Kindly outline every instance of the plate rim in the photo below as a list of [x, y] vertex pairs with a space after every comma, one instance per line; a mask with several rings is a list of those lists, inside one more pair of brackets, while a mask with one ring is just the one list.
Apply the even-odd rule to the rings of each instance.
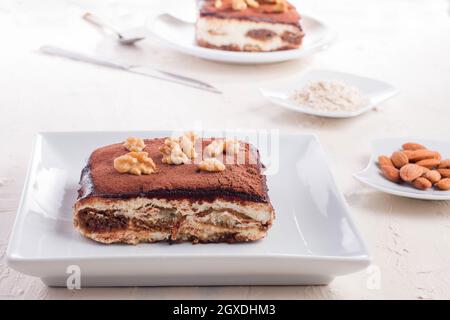
[[[239, 64], [260, 64], [281, 62], [295, 59], [307, 56], [327, 49], [336, 43], [338, 36], [337, 31], [321, 20], [306, 14], [302, 15], [302, 18], [306, 18], [314, 21], [320, 24], [325, 29], [325, 34], [318, 44], [310, 48], [301, 48], [287, 50], [267, 52], [242, 52], [230, 51], [201, 47], [196, 45], [188, 46], [179, 45], [161, 36], [156, 32], [154, 26], [166, 13], [160, 13], [150, 18], [150, 22], [146, 23], [146, 28], [151, 36], [161, 44], [176, 51], [196, 57], [212, 61]], [[195, 27], [195, 22], [191, 25]]]
[[[28, 166], [26, 177], [15, 219], [12, 227], [6, 252], [6, 261], [8, 265], [18, 270], [27, 263], [45, 264], [51, 262], [61, 262], [75, 260], [82, 262], [111, 260], [140, 259], [149, 260], [158, 259], [161, 255], [148, 256], [137, 254], [111, 256], [71, 256], [35, 257], [25, 257], [17, 254], [17, 240], [16, 238], [24, 218], [24, 207], [34, 169], [37, 164], [36, 154], [38, 146], [41, 144], [45, 135], [84, 134], [116, 134], [136, 132], [146, 132], [156, 134], [164, 132], [169, 132], [171, 130], [109, 130], [87, 131], [77, 131], [39, 131], [36, 135], [31, 150], [31, 155]], [[316, 133], [298, 133], [281, 131], [279, 135], [298, 136], [302, 136], [307, 137], [315, 142], [327, 167], [330, 178], [330, 182], [343, 208], [343, 213], [350, 225], [357, 241], [361, 246], [362, 254], [350, 256], [326, 255], [309, 255], [290, 253], [274, 253], [238, 254], [234, 253], [220, 254], [201, 253], [203, 254], [180, 253], [164, 255], [164, 259], [171, 259], [202, 258], [215, 260], [220, 259], [280, 259], [330, 262], [341, 263], [352, 263], [357, 264], [362, 268], [370, 264], [372, 260], [372, 256], [356, 224], [348, 204], [338, 186], [330, 167], [330, 161], [323, 148]], [[247, 132], [251, 130], [225, 130], [223, 131]], [[219, 129], [205, 130], [206, 131], [219, 131]]]

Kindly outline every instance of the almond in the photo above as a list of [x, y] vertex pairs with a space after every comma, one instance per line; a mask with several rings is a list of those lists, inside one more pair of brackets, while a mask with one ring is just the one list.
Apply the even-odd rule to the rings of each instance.
[[416, 179], [421, 176], [424, 172], [423, 168], [417, 165], [413, 164], [407, 164], [401, 168], [400, 171], [400, 175], [401, 179], [405, 181], [410, 182]]
[[425, 167], [421, 166], [420, 166], [423, 170], [423, 174], [422, 175], [430, 171], [431, 170]]
[[382, 155], [378, 157], [378, 163], [381, 169], [382, 166], [389, 166], [393, 167], [394, 166], [390, 158], [386, 156]]
[[446, 160], [442, 160], [439, 165], [438, 168], [441, 169], [450, 169], [450, 159], [444, 159]]
[[439, 152], [435, 152], [434, 160], [435, 159], [441, 161], [441, 154]]
[[437, 170], [441, 175], [444, 178], [450, 178], [450, 169], [437, 169]]
[[412, 182], [412, 185], [416, 188], [421, 190], [425, 190], [432, 187], [432, 183], [427, 179], [423, 177], [420, 177], [416, 179]]
[[418, 150], [413, 151], [410, 153], [406, 153], [408, 157], [408, 158], [411, 162], [415, 162], [426, 159], [436, 159], [440, 156], [437, 152], [425, 149], [420, 149]]
[[445, 178], [436, 183], [436, 187], [440, 189], [441, 190], [450, 190], [450, 178]]
[[395, 167], [399, 169], [400, 168], [409, 163], [408, 156], [404, 153], [401, 151], [395, 151], [391, 156], [391, 160]]
[[403, 153], [407, 155], [408, 159], [411, 159], [412, 155], [413, 157], [414, 150], [404, 150]]
[[450, 158], [442, 161], [440, 152], [427, 149], [425, 146], [414, 142], [407, 142], [402, 145], [402, 150], [398, 151], [394, 151], [390, 157], [381, 154], [378, 158], [378, 164], [384, 177], [391, 181], [398, 182], [410, 182], [416, 189], [425, 190], [435, 185], [437, 189], [446, 190], [450, 190]]
[[422, 145], [417, 143], [411, 142], [409, 142], [402, 145], [403, 150], [416, 150], [425, 149], [427, 148]]
[[381, 170], [384, 177], [391, 181], [396, 182], [397, 182], [401, 181], [400, 177], [399, 170], [393, 166], [387, 165], [383, 165], [385, 166], [381, 166]]
[[424, 177], [430, 181], [430, 182], [434, 184], [441, 180], [441, 174], [436, 170], [431, 170], [423, 174], [423, 178]]
[[440, 161], [436, 159], [423, 159], [425, 160], [421, 160], [415, 163], [418, 165], [430, 169], [431, 169], [439, 165], [440, 163]]

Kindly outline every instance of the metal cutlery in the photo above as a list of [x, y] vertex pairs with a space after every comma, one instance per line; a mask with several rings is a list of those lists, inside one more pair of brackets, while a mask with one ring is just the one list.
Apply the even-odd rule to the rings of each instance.
[[145, 36], [139, 35], [129, 35], [118, 31], [115, 27], [111, 25], [103, 19], [93, 14], [88, 12], [83, 15], [82, 18], [95, 26], [100, 28], [115, 35], [118, 39], [121, 44], [128, 45], [132, 45], [137, 42], [145, 39]]
[[41, 46], [40, 51], [47, 54], [68, 58], [73, 60], [80, 61], [103, 66], [133, 73], [158, 79], [168, 81], [206, 91], [207, 91], [219, 94], [223, 93], [211, 85], [195, 79], [150, 67], [124, 64], [100, 57], [72, 51], [52, 46]]

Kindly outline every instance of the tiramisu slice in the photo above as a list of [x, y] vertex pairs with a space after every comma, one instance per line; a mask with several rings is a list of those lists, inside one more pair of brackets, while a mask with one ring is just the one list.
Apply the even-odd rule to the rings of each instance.
[[218, 139], [198, 139], [193, 136], [183, 136], [177, 139], [163, 138], [145, 140], [129, 138], [125, 144], [114, 144], [97, 149], [93, 152], [81, 174], [79, 195], [74, 207], [74, 225], [85, 236], [103, 243], [130, 243], [166, 241], [177, 242], [181, 241], [204, 242], [237, 242], [258, 240], [265, 236], [274, 218], [274, 212], [269, 200], [265, 178], [261, 171], [263, 167], [259, 159], [259, 153], [248, 143]]
[[196, 26], [196, 42], [203, 47], [235, 51], [252, 51], [257, 52], [274, 51], [298, 48], [301, 44], [304, 34], [300, 25], [300, 16], [294, 6], [283, 0], [200, 0], [199, 15]]

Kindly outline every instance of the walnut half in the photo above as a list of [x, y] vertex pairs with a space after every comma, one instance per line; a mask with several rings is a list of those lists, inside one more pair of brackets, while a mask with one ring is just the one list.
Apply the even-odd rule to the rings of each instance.
[[214, 140], [208, 145], [207, 145], [205, 150], [208, 157], [216, 157], [220, 155], [225, 151], [226, 154], [231, 155], [237, 154], [239, 152], [240, 146], [239, 141], [235, 140], [228, 139], [224, 140]]
[[190, 159], [189, 158], [183, 151], [177, 140], [178, 139], [169, 138], [167, 139], [166, 139], [163, 146], [159, 148], [160, 151], [163, 155], [162, 162], [167, 164], [171, 164], [178, 165], [183, 164], [190, 163]]
[[145, 147], [146, 146], [143, 139], [134, 137], [130, 137], [124, 142], [123, 146], [129, 151], [134, 152], [138, 152], [142, 151]]
[[[232, 10], [239, 11], [247, 9], [248, 7], [253, 8], [259, 8], [261, 4], [271, 4], [263, 10], [264, 12], [273, 13], [279, 13], [286, 12], [288, 8], [288, 4], [287, 4], [286, 0], [232, 0], [231, 2]], [[215, 0], [215, 8], [221, 8], [223, 4], [221, 0]]]
[[240, 144], [239, 141], [235, 140], [228, 139], [224, 141], [225, 150], [226, 154], [231, 155], [239, 154], [238, 153], [240, 148]]
[[237, 11], [244, 10], [247, 8], [247, 2], [244, 0], [232, 0], [232, 9]]
[[259, 2], [256, 0], [246, 0], [247, 5], [250, 7], [254, 8], [258, 8], [259, 6]]
[[215, 158], [209, 158], [202, 161], [198, 164], [198, 167], [200, 170], [212, 172], [220, 172], [225, 170], [226, 168], [224, 164], [222, 162]]
[[136, 175], [147, 174], [151, 174], [156, 172], [156, 166], [152, 159], [149, 157], [147, 152], [130, 152], [115, 159], [114, 160], [114, 168], [120, 173], [128, 173]]
[[178, 139], [179, 143], [180, 146], [183, 152], [189, 159], [193, 159], [197, 157], [197, 154], [195, 150], [195, 144], [197, 137], [197, 136], [194, 132], [190, 131], [191, 132], [187, 132], [182, 136]]
[[271, 6], [266, 9], [265, 8], [265, 12], [272, 13], [282, 13], [288, 11], [288, 5], [286, 1], [287, 0], [269, 0], [271, 1], [263, 0], [267, 3], [269, 3], [273, 5]]
[[214, 140], [209, 144], [207, 145], [205, 150], [207, 155], [210, 157], [215, 157], [221, 154], [223, 154], [224, 148], [224, 141], [222, 140]]

